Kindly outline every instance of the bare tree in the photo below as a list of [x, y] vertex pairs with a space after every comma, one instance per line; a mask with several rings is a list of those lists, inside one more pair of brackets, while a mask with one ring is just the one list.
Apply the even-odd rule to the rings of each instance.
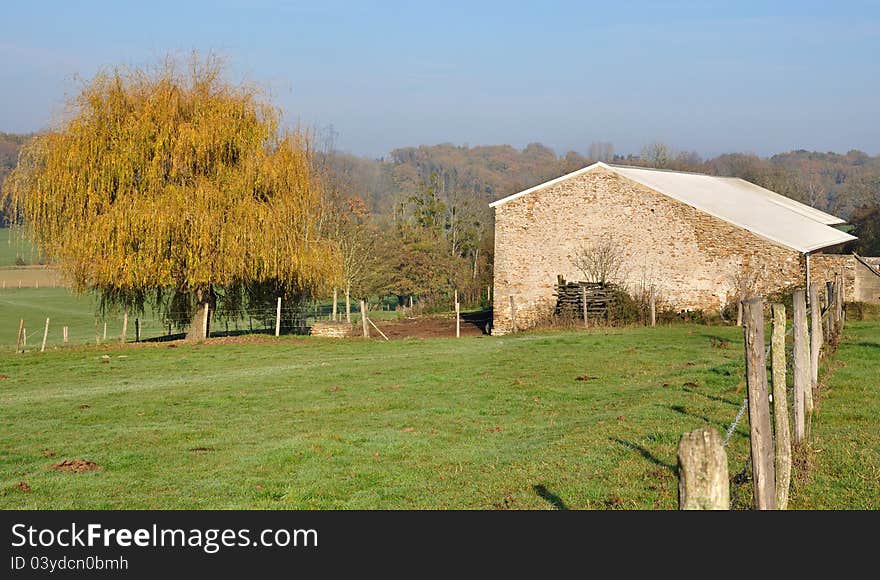
[[609, 236], [592, 243], [585, 243], [576, 251], [574, 262], [575, 267], [584, 275], [585, 281], [605, 284], [610, 283], [619, 283], [625, 276], [624, 268], [625, 262], [625, 257], [621, 249], [620, 244], [615, 241], [613, 237]]
[[666, 168], [670, 167], [674, 159], [672, 151], [665, 143], [659, 142], [654, 142], [645, 146], [642, 150], [641, 155], [642, 159], [648, 166], [656, 168]]

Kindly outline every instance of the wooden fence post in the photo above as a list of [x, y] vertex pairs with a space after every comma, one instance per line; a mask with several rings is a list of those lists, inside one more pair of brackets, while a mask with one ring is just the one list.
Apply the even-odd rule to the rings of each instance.
[[746, 376], [747, 385], [752, 465], [755, 505], [758, 510], [772, 510], [776, 508], [775, 495], [774, 455], [767, 382], [765, 351], [763, 306], [761, 297], [755, 297], [742, 302], [744, 330]]
[[798, 289], [793, 292], [793, 384], [794, 398], [795, 444], [801, 444], [807, 437], [812, 407], [812, 392], [810, 374], [809, 345], [808, 341], [805, 296], [805, 290]]
[[102, 340], [106, 341], [107, 337], [107, 325], [106, 320], [103, 324], [103, 333]]
[[139, 317], [136, 317], [135, 322], [135, 335], [136, 343], [140, 343], [140, 326]]
[[280, 295], [277, 299], [276, 310], [276, 314], [275, 335], [276, 337], [280, 336], [281, 311], [281, 298]]
[[730, 510], [727, 458], [720, 435], [714, 428], [701, 428], [682, 436], [678, 450], [679, 484], [679, 510]]
[[22, 350], [26, 349], [27, 345], [27, 331], [26, 326], [23, 330], [23, 343]]
[[843, 284], [843, 275], [840, 275], [837, 282], [835, 292], [835, 299], [836, 306], [835, 315], [837, 327], [837, 333], [839, 337], [842, 334], [843, 328], [844, 297]]
[[656, 327], [656, 307], [655, 298], [653, 289], [650, 294], [650, 323], [651, 327]]
[[512, 332], [515, 333], [517, 332], [516, 311], [514, 299], [513, 295], [509, 295], [509, 303], [511, 314], [511, 318]]
[[363, 330], [363, 338], [369, 338], [369, 329], [367, 319], [367, 315], [366, 304], [365, 300], [361, 300], [360, 302], [361, 318]]
[[47, 340], [49, 325], [50, 319], [48, 318], [47, 317], [45, 325], [43, 338], [41, 348], [41, 352], [44, 352]]
[[456, 325], [456, 338], [460, 338], [460, 304], [456, 301], [455, 305]]
[[413, 296], [411, 294], [409, 297], [409, 303], [410, 315], [412, 315], [412, 311], [414, 306], [413, 300]]
[[337, 289], [338, 288], [334, 287], [333, 292], [333, 300], [332, 315], [332, 319], [334, 322], [337, 321]]
[[815, 392], [818, 382], [818, 371], [820, 354], [823, 342], [822, 325], [819, 298], [819, 287], [818, 283], [814, 282], [810, 285], [809, 291], [810, 313], [810, 355], [811, 387]]
[[582, 301], [583, 319], [585, 328], [589, 327], [588, 326], [588, 312], [587, 291], [586, 286], [582, 286]]
[[825, 330], [826, 342], [830, 343], [833, 342], [833, 281], [826, 281], [825, 285], [826, 289], [825, 293], [826, 297], [826, 313]]
[[21, 319], [19, 328], [17, 341], [16, 352], [20, 352], [22, 348], [22, 339], [24, 327], [24, 321], [25, 320]]
[[775, 493], [777, 509], [783, 510], [787, 509], [791, 472], [791, 440], [787, 404], [785, 336], [786, 332], [786, 318], [784, 304], [772, 304], [772, 315], [771, 356], [773, 408], [775, 439]]
[[100, 345], [100, 339], [99, 330], [98, 319], [96, 316], [95, 321], [95, 335], [96, 345]]
[[69, 326], [63, 326], [63, 343], [66, 344], [69, 342], [68, 327]]
[[128, 312], [128, 308], [125, 308], [124, 312], [122, 330], [121, 338], [121, 342], [124, 346], [127, 340]]
[[346, 322], [350, 324], [351, 322], [351, 312], [350, 291], [351, 286], [349, 282], [346, 287]]

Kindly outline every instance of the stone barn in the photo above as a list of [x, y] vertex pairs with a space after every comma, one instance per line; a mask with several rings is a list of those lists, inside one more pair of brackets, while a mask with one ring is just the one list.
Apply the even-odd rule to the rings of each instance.
[[880, 281], [880, 275], [854, 255], [832, 255], [841, 245], [856, 239], [836, 227], [845, 221], [741, 179], [598, 163], [489, 204], [495, 211], [494, 307], [493, 334], [510, 333], [513, 313], [518, 329], [527, 328], [554, 309], [557, 275], [572, 281], [588, 281], [576, 265], [578, 258], [600, 246], [615, 248], [622, 264], [617, 282], [630, 289], [653, 287], [661, 300], [678, 310], [700, 310], [713, 313], [737, 299], [746, 278], [753, 292], [764, 294], [789, 286], [803, 286], [809, 281], [827, 281], [837, 275], [845, 276], [847, 300], [860, 299], [858, 280]]

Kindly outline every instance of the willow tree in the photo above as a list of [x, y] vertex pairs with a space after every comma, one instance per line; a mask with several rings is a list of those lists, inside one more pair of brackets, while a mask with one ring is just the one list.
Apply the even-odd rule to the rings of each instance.
[[251, 287], [272, 287], [287, 294], [324, 292], [338, 278], [339, 262], [336, 248], [321, 232], [324, 192], [313, 163], [308, 133], [280, 129], [280, 112], [263, 99], [256, 87], [226, 83], [218, 60], [195, 58], [183, 68], [170, 60], [155, 70], [117, 69], [96, 75], [69, 104], [70, 112], [60, 126], [39, 135], [24, 147], [6, 188], [19, 222], [45, 255], [59, 265], [78, 291], [97, 290], [103, 303], [141, 309], [152, 299], [171, 319], [191, 321], [190, 336], [204, 336], [207, 332], [202, 323], [205, 304], [214, 308], [218, 300], [241, 295]]

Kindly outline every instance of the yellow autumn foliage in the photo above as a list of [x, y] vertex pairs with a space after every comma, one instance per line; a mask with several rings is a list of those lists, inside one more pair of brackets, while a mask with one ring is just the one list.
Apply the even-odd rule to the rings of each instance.
[[186, 67], [169, 60], [155, 70], [117, 69], [97, 75], [70, 104], [72, 113], [59, 127], [36, 136], [21, 152], [19, 164], [7, 181], [7, 193], [27, 233], [46, 256], [59, 265], [79, 290], [94, 288], [112, 296], [140, 295], [160, 288], [191, 294], [216, 287], [272, 282], [290, 292], [322, 292], [340, 276], [337, 248], [319, 230], [325, 194], [313, 164], [309, 136], [303, 131], [281, 131], [279, 111], [263, 100], [255, 87], [225, 83], [218, 60], [194, 58]]

